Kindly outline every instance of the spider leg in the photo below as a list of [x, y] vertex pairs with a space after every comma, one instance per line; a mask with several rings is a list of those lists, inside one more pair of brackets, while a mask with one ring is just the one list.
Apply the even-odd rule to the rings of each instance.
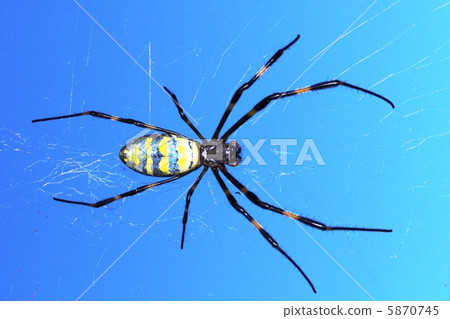
[[332, 88], [339, 86], [343, 86], [357, 90], [368, 94], [376, 97], [383, 100], [389, 104], [393, 108], [395, 107], [393, 103], [388, 99], [379, 94], [363, 88], [338, 80], [334, 80], [330, 81], [322, 82], [309, 86], [279, 93], [274, 93], [266, 97], [259, 102], [249, 111], [243, 116], [232, 126], [222, 135], [221, 139], [226, 140], [228, 139], [230, 135], [251, 118], [258, 112], [265, 108], [271, 101], [276, 100], [287, 97], [302, 94], [308, 92]]
[[392, 232], [392, 229], [367, 228], [359, 227], [348, 227], [328, 226], [321, 222], [308, 218], [292, 213], [262, 201], [261, 201], [257, 195], [249, 190], [242, 184], [233, 176], [229, 172], [225, 167], [221, 167], [220, 169], [227, 179], [247, 197], [251, 202], [260, 207], [277, 213], [283, 215], [307, 225], [320, 230], [325, 231], [343, 230], [346, 231], [356, 231], [379, 232]]
[[186, 201], [184, 213], [182, 221], [183, 226], [182, 233], [181, 245], [181, 249], [183, 249], [184, 243], [185, 234], [186, 226], [188, 218], [188, 211], [190, 203], [191, 196], [192, 196], [197, 186], [201, 180], [208, 169], [208, 168], [209, 167], [205, 166], [200, 174], [197, 178], [196, 180], [189, 190], [186, 196]]
[[252, 79], [242, 85], [236, 90], [231, 99], [229, 104], [222, 117], [213, 135], [212, 139], [217, 139], [219, 135], [221, 130], [233, 108], [240, 98], [243, 92], [252, 86], [267, 70], [271, 66], [280, 58], [282, 54], [300, 38], [300, 35], [297, 35], [296, 38], [284, 47], [278, 50], [260, 70], [254, 75]]
[[229, 202], [235, 210], [244, 216], [261, 234], [266, 240], [266, 241], [270, 243], [272, 247], [279, 251], [283, 256], [289, 260], [302, 275], [308, 283], [312, 289], [315, 294], [316, 292], [314, 286], [311, 281], [308, 277], [292, 258], [281, 248], [277, 242], [257, 221], [241, 206], [240, 206], [235, 198], [231, 193], [220, 176], [217, 168], [211, 168], [219, 184], [226, 196]]
[[167, 133], [171, 135], [185, 137], [179, 133], [155, 126], [136, 120], [127, 118], [123, 118], [95, 111], [84, 111], [86, 112], [76, 113], [67, 115], [45, 118], [32, 120], [32, 123], [61, 119], [76, 117], [83, 116], [87, 115], [103, 119], [111, 120], [120, 122], [133, 125], [140, 127]]
[[204, 143], [208, 142], [206, 140], [198, 130], [191, 122], [187, 117], [184, 112], [180, 104], [179, 103], [177, 98], [175, 94], [171, 92], [168, 88], [164, 86], [164, 88], [166, 91], [171, 97], [175, 105], [176, 106], [180, 116], [183, 120], [195, 133]]
[[183, 174], [160, 181], [141, 186], [137, 188], [115, 196], [113, 197], [107, 198], [94, 203], [75, 201], [57, 198], [53, 197], [54, 200], [67, 203], [88, 206], [96, 208], [101, 207], [110, 203], [126, 197], [135, 195], [144, 191], [169, 182], [170, 182], [178, 179], [188, 174]]

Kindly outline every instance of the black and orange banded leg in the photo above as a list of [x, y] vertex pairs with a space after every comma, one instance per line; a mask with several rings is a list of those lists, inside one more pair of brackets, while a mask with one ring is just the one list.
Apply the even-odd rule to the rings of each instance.
[[197, 186], [201, 180], [208, 169], [208, 168], [209, 167], [205, 166], [200, 174], [197, 178], [194, 183], [189, 190], [186, 196], [185, 210], [184, 211], [182, 222], [183, 226], [182, 230], [181, 249], [183, 249], [184, 245], [185, 234], [186, 226], [188, 218], [188, 213], [191, 197], [193, 194]]
[[207, 142], [205, 138], [203, 136], [198, 130], [191, 122], [187, 117], [184, 112], [180, 104], [179, 103], [177, 98], [175, 94], [171, 92], [168, 88], [164, 86], [164, 88], [166, 91], [171, 97], [175, 105], [176, 106], [180, 116], [183, 120], [194, 132], [202, 141], [204, 143], [206, 143]]
[[262, 110], [272, 101], [291, 96], [302, 94], [308, 92], [316, 91], [326, 89], [342, 86], [357, 90], [373, 96], [378, 98], [386, 102], [393, 108], [395, 107], [393, 103], [388, 99], [379, 94], [363, 88], [338, 80], [328, 81], [322, 82], [309, 86], [279, 93], [274, 93], [266, 97], [259, 102], [249, 111], [243, 116], [224, 133], [220, 139], [227, 140], [233, 132], [235, 132], [239, 127], [245, 123], [257, 113]]
[[76, 117], [84, 116], [86, 115], [95, 117], [103, 119], [111, 120], [133, 125], [143, 128], [164, 132], [171, 135], [186, 137], [176, 132], [159, 127], [148, 124], [137, 120], [127, 118], [123, 118], [111, 115], [96, 111], [84, 111], [86, 112], [76, 113], [67, 115], [45, 118], [32, 120], [32, 123], [47, 121], [62, 119]]
[[228, 189], [216, 168], [211, 168], [219, 184], [226, 196], [229, 202], [235, 210], [244, 216], [261, 234], [266, 240], [266, 241], [270, 243], [272, 247], [279, 251], [284, 257], [288, 259], [303, 276], [310, 286], [314, 293], [316, 293], [315, 287], [311, 281], [308, 277], [292, 258], [281, 248], [277, 242], [257, 221], [241, 206], [240, 206], [235, 198]]
[[53, 197], [54, 200], [66, 203], [82, 205], [96, 208], [101, 207], [110, 203], [126, 197], [135, 195], [144, 191], [166, 183], [168, 183], [178, 179], [186, 175], [188, 175], [184, 174], [170, 178], [157, 182], [141, 186], [133, 190], [128, 191], [124, 193], [92, 203], [62, 199]]
[[287, 45], [277, 51], [259, 71], [254, 75], [252, 79], [242, 85], [236, 90], [231, 99], [229, 104], [222, 117], [213, 135], [212, 139], [217, 139], [219, 135], [221, 130], [233, 108], [240, 98], [243, 92], [252, 86], [267, 70], [271, 66], [281, 57], [283, 53], [297, 41], [300, 37], [300, 35], [297, 35], [296, 38]]
[[233, 176], [229, 172], [225, 167], [221, 167], [220, 169], [227, 179], [247, 197], [251, 202], [260, 207], [264, 209], [272, 211], [298, 221], [302, 223], [317, 229], [324, 231], [333, 231], [337, 230], [352, 231], [381, 232], [392, 232], [392, 229], [367, 228], [361, 227], [350, 227], [328, 226], [321, 222], [308, 218], [295, 214], [272, 205], [265, 202], [261, 201], [257, 195], [249, 190], [242, 184]]

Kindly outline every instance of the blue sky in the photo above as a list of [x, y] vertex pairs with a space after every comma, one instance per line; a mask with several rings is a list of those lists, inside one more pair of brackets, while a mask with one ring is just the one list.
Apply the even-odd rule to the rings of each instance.
[[[35, 2], [3, 1], [0, 5], [1, 36], [0, 47], [0, 158], [4, 167], [0, 181], [0, 300], [225, 300], [446, 300], [450, 299], [449, 170], [449, 9], [445, 1], [359, 1], [355, 5], [342, 0], [324, 3], [297, 1], [218, 1], [186, 3], [171, 1], [129, 1], [62, 1]], [[148, 122], [195, 137], [179, 117], [172, 102], [159, 85], [170, 87], [205, 137], [211, 136], [235, 88], [253, 76], [272, 54], [300, 33], [302, 38], [243, 96], [227, 122], [226, 128], [266, 95], [337, 78], [374, 91], [394, 101], [396, 110], [378, 99], [341, 87], [278, 101], [262, 116], [240, 128], [232, 139], [267, 140], [259, 152], [268, 165], [258, 165], [254, 159], [248, 165], [229, 168], [233, 175], [265, 201], [330, 225], [394, 229], [392, 233], [320, 232], [254, 206], [229, 185], [240, 204], [262, 224], [311, 279], [319, 293], [314, 294], [295, 268], [265, 241], [255, 229], [230, 206], [211, 172], [207, 173], [192, 199], [184, 251], [179, 249], [184, 196], [199, 171], [173, 183], [97, 209], [52, 201], [52, 196], [93, 202], [157, 180], [128, 170], [117, 157], [122, 144], [141, 131], [133, 126], [88, 117], [32, 124], [32, 119], [93, 110]], [[313, 139], [326, 165], [318, 165], [316, 160], [294, 165], [305, 139]], [[299, 145], [288, 147], [287, 165], [280, 165], [279, 147], [269, 143], [269, 139], [295, 139]], [[154, 81], [148, 80], [149, 59]]]

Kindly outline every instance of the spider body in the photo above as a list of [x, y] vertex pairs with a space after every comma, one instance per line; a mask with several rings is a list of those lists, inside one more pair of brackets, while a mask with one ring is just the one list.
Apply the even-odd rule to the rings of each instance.
[[168, 177], [184, 175], [197, 169], [201, 166], [213, 168], [217, 168], [221, 165], [227, 165], [234, 166], [238, 165], [241, 160], [240, 154], [241, 148], [237, 142], [224, 143], [220, 140], [213, 140], [204, 143], [200, 143], [192, 139], [179, 135], [172, 135], [165, 133], [158, 133], [141, 136], [135, 139], [123, 146], [119, 153], [119, 157], [126, 166], [139, 173], [146, 175], [158, 177]]
[[238, 202], [229, 189], [222, 177], [223, 176], [247, 198], [250, 202], [259, 207], [287, 217], [322, 231], [339, 231], [392, 232], [391, 229], [356, 227], [329, 226], [322, 222], [293, 213], [263, 201], [240, 182], [228, 171], [227, 166], [237, 166], [241, 160], [241, 148], [237, 142], [233, 141], [227, 142], [228, 138], [240, 127], [256, 114], [262, 110], [273, 101], [313, 91], [318, 91], [342, 86], [360, 91], [385, 101], [394, 109], [394, 104], [388, 99], [379, 94], [361, 87], [338, 80], [327, 81], [304, 87], [268, 95], [260, 101], [238, 120], [224, 133], [219, 137], [221, 131], [229, 115], [245, 90], [249, 88], [280, 58], [282, 54], [301, 37], [297, 35], [295, 39], [277, 51], [259, 71], [247, 82], [243, 84], [235, 91], [210, 140], [208, 142], [186, 116], [174, 93], [165, 87], [164, 88], [173, 101], [181, 118], [193, 131], [202, 142], [198, 142], [179, 133], [132, 119], [119, 117], [96, 111], [87, 111], [68, 115], [32, 120], [38, 122], [89, 115], [98, 118], [121, 122], [152, 130], [156, 133], [140, 137], [125, 145], [121, 150], [119, 156], [126, 166], [139, 173], [147, 175], [166, 178], [93, 203], [69, 200], [53, 197], [56, 201], [93, 207], [101, 207], [122, 198], [135, 195], [144, 191], [176, 180], [202, 167], [203, 169], [187, 192], [182, 223], [181, 249], [183, 249], [190, 202], [193, 193], [206, 172], [210, 169], [231, 206], [254, 226], [268, 243], [288, 260], [301, 274], [310, 286], [314, 293], [316, 293], [314, 285], [297, 263], [283, 250], [277, 242]]

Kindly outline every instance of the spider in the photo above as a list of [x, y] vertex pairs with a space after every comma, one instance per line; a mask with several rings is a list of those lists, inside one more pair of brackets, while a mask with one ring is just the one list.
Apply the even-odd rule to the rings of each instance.
[[40, 122], [88, 115], [99, 118], [121, 122], [152, 130], [157, 132], [136, 138], [128, 143], [120, 150], [119, 157], [126, 166], [139, 173], [146, 175], [167, 178], [93, 203], [69, 200], [53, 197], [56, 201], [93, 207], [98, 208], [125, 197], [132, 196], [152, 188], [172, 182], [185, 176], [202, 167], [202, 170], [186, 194], [184, 213], [182, 220], [181, 249], [183, 249], [190, 202], [196, 188], [208, 170], [212, 171], [227, 199], [233, 208], [247, 219], [260, 233], [269, 244], [283, 255], [301, 274], [316, 294], [316, 289], [311, 281], [299, 265], [282, 249], [278, 243], [238, 202], [232, 194], [222, 178], [221, 174], [255, 205], [261, 208], [280, 214], [314, 228], [324, 231], [344, 230], [348, 231], [383, 232], [392, 232], [391, 229], [352, 227], [329, 226], [319, 221], [298, 215], [270, 204], [263, 201], [239, 181], [228, 171], [227, 166], [237, 166], [241, 160], [241, 148], [236, 141], [227, 142], [231, 135], [257, 113], [264, 109], [270, 102], [308, 92], [334, 88], [340, 86], [346, 87], [360, 91], [378, 98], [386, 102], [394, 109], [394, 104], [388, 99], [367, 89], [338, 80], [326, 81], [293, 90], [270, 94], [260, 101], [220, 136], [220, 132], [231, 112], [245, 90], [249, 89], [283, 54], [289, 48], [300, 39], [299, 34], [290, 43], [278, 50], [254, 76], [235, 91], [210, 140], [206, 140], [184, 113], [175, 94], [165, 87], [165, 91], [170, 95], [181, 118], [188, 125], [201, 141], [201, 143], [179, 133], [132, 119], [118, 117], [95, 111], [88, 111], [67, 115], [32, 120], [32, 122]]

